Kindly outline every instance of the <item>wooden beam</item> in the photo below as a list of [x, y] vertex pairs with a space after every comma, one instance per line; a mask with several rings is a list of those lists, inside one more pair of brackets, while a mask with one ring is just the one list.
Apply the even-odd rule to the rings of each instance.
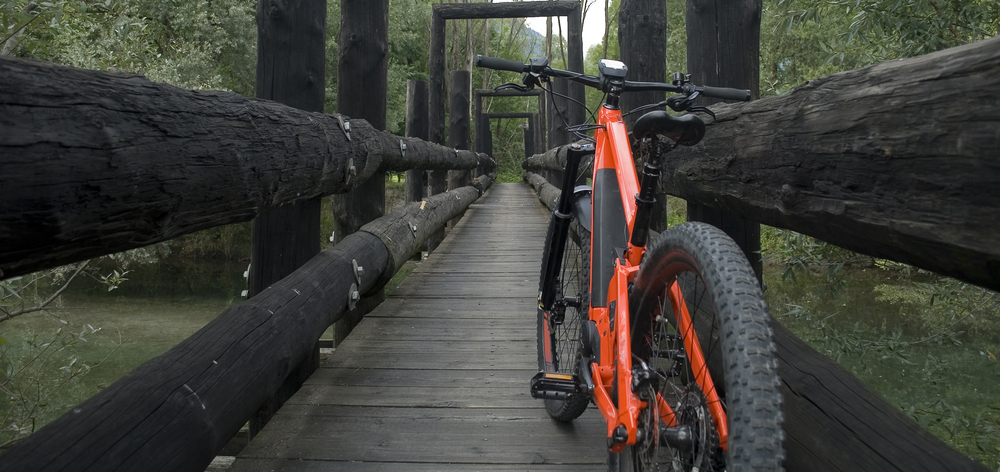
[[716, 105], [717, 121], [710, 125], [705, 139], [696, 147], [675, 149], [665, 161], [664, 181], [669, 193], [693, 202], [711, 205], [768, 225], [794, 230], [860, 253], [906, 263], [995, 290], [1000, 290], [1000, 165], [997, 154], [1000, 143], [996, 122], [1000, 92], [1000, 37], [913, 58], [895, 60], [810, 81], [786, 95], [738, 105]]
[[[493, 161], [470, 151], [458, 151], [412, 138], [401, 138], [373, 128], [365, 121], [304, 111], [266, 100], [248, 99], [233, 93], [183, 90], [132, 74], [91, 71], [2, 56], [0, 60], [0, 156], [0, 278], [6, 278], [159, 242], [213, 226], [248, 221], [264, 210], [325, 195], [346, 192], [378, 172], [392, 170], [473, 168]], [[350, 122], [350, 141], [339, 122]], [[402, 153], [400, 140], [408, 146]]]
[[[108, 387], [2, 453], [5, 470], [32, 471], [93, 471], [124, 470], [201, 472], [266, 399], [281, 385], [293, 366], [300, 364], [329, 325], [341, 317], [349, 305], [352, 283], [362, 293], [381, 287], [430, 233], [474, 202], [493, 182], [484, 176], [474, 185], [405, 206], [395, 213], [373, 221], [334, 247], [313, 257], [306, 265], [249, 300], [229, 308], [203, 328], [167, 352], [143, 364]], [[355, 274], [352, 260], [365, 268], [360, 276]]]
[[478, 19], [501, 18], [521, 18], [559, 16], [567, 16], [580, 10], [580, 2], [574, 1], [552, 1], [548, 2], [483, 3], [448, 3], [434, 4], [433, 8], [436, 13], [441, 15], [443, 19]]

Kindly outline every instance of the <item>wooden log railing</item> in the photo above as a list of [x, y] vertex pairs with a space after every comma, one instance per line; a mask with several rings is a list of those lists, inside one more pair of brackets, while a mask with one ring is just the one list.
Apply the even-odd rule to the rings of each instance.
[[149, 81], [139, 75], [91, 71], [26, 60], [0, 57], [0, 156], [0, 258], [0, 279], [151, 244], [214, 226], [251, 220], [260, 211], [324, 195], [347, 192], [378, 172], [414, 169], [471, 169], [492, 162], [486, 155], [452, 149], [414, 138], [402, 138], [373, 128], [364, 121], [337, 115], [307, 112], [264, 100], [249, 99], [233, 93], [189, 91]]
[[[249, 300], [229, 308], [202, 329], [162, 355], [147, 362], [0, 455], [6, 470], [89, 470], [202, 471], [263, 402], [269, 398], [296, 365], [301, 364], [325, 329], [350, 309], [352, 298], [381, 287], [431, 233], [467, 208], [493, 183], [489, 176], [481, 176], [471, 185], [411, 203], [366, 225], [329, 250], [320, 253], [295, 272]], [[364, 268], [356, 274], [353, 261]]]
[[[712, 106], [719, 119], [710, 124], [706, 139], [696, 147], [675, 149], [664, 161], [663, 183], [669, 194], [730, 211], [748, 219], [806, 234], [865, 254], [907, 263], [995, 290], [1000, 289], [1000, 175], [996, 121], [1000, 99], [1000, 37], [919, 57], [884, 63], [811, 81], [789, 94], [744, 104]], [[821, 355], [775, 321], [775, 332], [784, 396], [786, 469], [817, 471], [882, 470], [987, 471], [985, 467], [946, 445], [831, 359]], [[565, 150], [562, 146], [527, 160], [523, 166], [529, 170], [558, 168], [565, 163]], [[547, 205], [559, 197], [559, 190], [530, 170], [524, 177]]]

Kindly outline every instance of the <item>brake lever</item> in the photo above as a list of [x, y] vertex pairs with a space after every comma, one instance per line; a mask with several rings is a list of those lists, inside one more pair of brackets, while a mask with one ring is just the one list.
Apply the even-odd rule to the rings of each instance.
[[712, 111], [705, 107], [694, 106], [694, 101], [700, 96], [700, 92], [694, 91], [687, 95], [675, 95], [667, 99], [667, 105], [673, 110], [679, 112], [692, 112], [690, 113], [701, 112], [709, 115], [715, 120], [716, 116]]
[[526, 92], [532, 89], [534, 87], [528, 86], [529, 87], [524, 86], [514, 83], [507, 83], [498, 86], [494, 88], [494, 92], [500, 92], [509, 89], [513, 89], [522, 92]]

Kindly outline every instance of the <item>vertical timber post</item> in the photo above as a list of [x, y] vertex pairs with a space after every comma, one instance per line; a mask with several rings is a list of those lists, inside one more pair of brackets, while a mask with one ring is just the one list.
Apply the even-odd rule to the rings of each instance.
[[[427, 112], [427, 91], [426, 82], [419, 80], [407, 80], [407, 93], [405, 131], [406, 137], [414, 137], [424, 140], [428, 139]], [[426, 172], [418, 169], [405, 171], [405, 199], [406, 203], [422, 200], [425, 195], [426, 181], [425, 176]], [[418, 250], [412, 259], [419, 261], [422, 255]]]
[[[618, 23], [620, 58], [628, 67], [628, 79], [633, 81], [666, 82], [666, 39], [667, 35], [666, 12], [666, 3], [661, 0], [622, 0], [618, 17]], [[620, 103], [622, 110], [628, 111], [642, 105], [659, 102], [665, 99], [665, 91], [645, 91], [623, 94]], [[656, 231], [662, 231], [666, 228], [667, 218], [667, 195], [662, 186], [657, 193], [655, 205], [649, 227]], [[626, 124], [630, 129], [640, 114], [625, 116]]]
[[[386, 125], [386, 114], [388, 71], [388, 26], [389, 0], [341, 0], [341, 19], [339, 40], [338, 81], [337, 103], [339, 113], [355, 118], [366, 119], [375, 129], [384, 130]], [[333, 207], [336, 244], [369, 222], [383, 216], [385, 207], [385, 175], [379, 172], [350, 192], [333, 196]], [[354, 310], [348, 311], [334, 326], [334, 344], [339, 344], [367, 312], [384, 299], [384, 292], [380, 290], [374, 293], [365, 294]]]
[[[696, 84], [749, 89], [753, 99], [759, 98], [759, 71], [760, 25], [762, 10], [762, 0], [687, 0], [686, 10], [688, 70]], [[745, 253], [759, 280], [762, 276], [762, 263], [760, 251], [760, 223], [748, 221], [729, 212], [697, 204], [688, 203], [688, 220], [706, 222], [718, 227], [735, 240]], [[713, 103], [705, 99], [704, 103]]]
[[[446, 21], [437, 10], [432, 9], [430, 56], [429, 61], [429, 105], [428, 112], [429, 142], [445, 145], [445, 47]], [[429, 171], [428, 176], [428, 196], [444, 192], [447, 188], [447, 171]], [[428, 237], [428, 251], [432, 252], [444, 238], [444, 228]]]
[[[256, 96], [309, 111], [323, 112], [325, 93], [325, 46], [326, 0], [307, 0], [290, 3], [273, 2], [261, 0], [257, 5], [258, 45]], [[318, 253], [320, 248], [320, 199], [282, 207], [262, 213], [251, 224], [252, 237], [251, 264], [248, 279], [248, 296], [252, 297], [279, 280], [290, 274]], [[284, 381], [282, 387], [250, 418], [250, 437], [255, 436], [281, 406], [318, 367], [319, 355], [317, 343], [309, 357], [294, 369]]]
[[[457, 70], [451, 72], [451, 86], [449, 90], [450, 105], [448, 146], [460, 150], [469, 150], [471, 137], [470, 120], [471, 72], [464, 70]], [[471, 181], [469, 170], [453, 170], [448, 172], [448, 190], [452, 190], [469, 185]], [[449, 221], [449, 227], [453, 227], [462, 216]]]
[[[568, 70], [576, 72], [584, 73], [584, 56], [582, 34], [582, 5], [576, 8], [567, 16], [568, 30], [567, 34], [568, 50]], [[583, 124], [586, 119], [585, 108], [575, 103], [569, 102], [567, 114], [569, 125]], [[582, 84], [568, 83], [568, 96], [582, 103], [586, 103], [585, 89]]]

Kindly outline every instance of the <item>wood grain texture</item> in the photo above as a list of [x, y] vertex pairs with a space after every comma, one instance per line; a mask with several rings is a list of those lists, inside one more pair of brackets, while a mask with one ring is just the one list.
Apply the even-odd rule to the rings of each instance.
[[895, 60], [810, 81], [786, 95], [738, 105], [715, 105], [718, 120], [709, 126], [707, 137], [696, 147], [676, 149], [665, 162], [664, 181], [669, 194], [729, 211], [768, 225], [794, 230], [860, 253], [906, 263], [996, 290], [1000, 288], [1000, 189], [999, 128], [995, 125], [1000, 94], [1000, 37], [919, 57]]
[[[249, 220], [263, 210], [349, 190], [377, 172], [413, 168], [442, 169], [470, 169], [492, 160], [470, 151], [457, 151], [413, 138], [402, 138], [375, 130], [363, 120], [350, 120], [352, 140], [348, 141], [335, 116], [299, 110], [270, 101], [246, 98], [232, 93], [190, 91], [148, 81], [139, 75], [84, 70], [3, 56], [0, 65], [0, 169], [0, 279], [162, 241], [210, 227]], [[351, 158], [358, 174], [346, 179]], [[401, 152], [400, 141], [407, 143], [406, 153]]]
[[383, 272], [389, 278], [433, 235], [442, 231], [448, 220], [458, 217], [470, 204], [478, 199], [492, 184], [492, 179], [488, 176], [480, 176], [471, 185], [426, 198], [419, 202], [412, 202], [398, 209], [391, 214], [363, 226], [360, 230], [373, 234], [382, 240], [390, 254], [390, 266]]
[[605, 424], [595, 409], [568, 426], [549, 419], [542, 402], [529, 397], [528, 381], [537, 369], [536, 338], [537, 279], [548, 214], [523, 184], [497, 184], [471, 207], [434, 254], [421, 263], [388, 299], [368, 316], [236, 460], [231, 471], [282, 470], [423, 471], [606, 470]]

